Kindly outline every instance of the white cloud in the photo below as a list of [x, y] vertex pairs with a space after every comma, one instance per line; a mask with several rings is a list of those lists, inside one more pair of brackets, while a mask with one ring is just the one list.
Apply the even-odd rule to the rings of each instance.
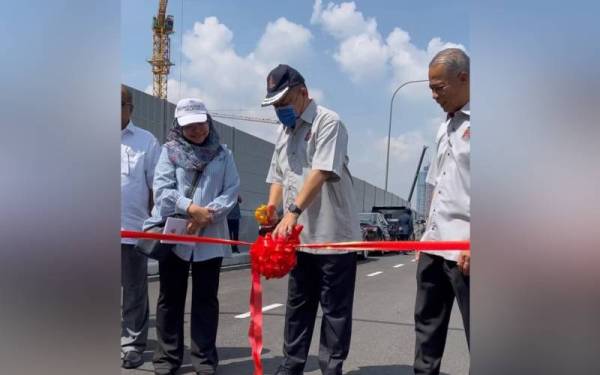
[[[168, 79], [167, 83], [167, 87], [168, 101], [173, 103], [177, 103], [180, 99], [192, 97], [200, 99], [206, 103], [214, 101], [208, 97], [208, 95], [196, 87], [191, 87], [185, 82], [180, 82], [174, 79]], [[153, 93], [153, 89], [152, 85], [148, 85], [145, 90], [145, 92], [152, 95]]]
[[426, 51], [418, 49], [415, 45], [411, 43], [409, 33], [399, 28], [396, 28], [387, 36], [386, 43], [390, 52], [390, 62], [396, 82], [402, 82], [410, 80], [427, 79], [428, 60]]
[[361, 12], [357, 11], [355, 2], [346, 2], [336, 6], [333, 2], [328, 3], [327, 8], [323, 10], [321, 0], [316, 0], [313, 8], [313, 12], [311, 19], [311, 24], [321, 24], [326, 31], [338, 39], [343, 39], [362, 34], [377, 35], [377, 24], [374, 18], [366, 19]]
[[278, 61], [285, 62], [288, 60], [295, 60], [302, 57], [307, 51], [312, 35], [310, 31], [302, 26], [291, 22], [282, 17], [273, 22], [268, 23], [266, 30], [259, 42], [255, 54], [256, 58], [260, 61]]
[[364, 33], [345, 39], [341, 42], [338, 50], [334, 55], [335, 60], [338, 62], [342, 70], [348, 73], [353, 81], [358, 82], [368, 79], [381, 77], [386, 70], [386, 63], [388, 59], [388, 50], [377, 37]]
[[[461, 44], [445, 42], [439, 37], [432, 38], [429, 42], [426, 49], [422, 49], [413, 44], [408, 32], [397, 27], [384, 39], [377, 27], [377, 21], [373, 18], [367, 18], [357, 8], [355, 2], [345, 2], [338, 5], [330, 2], [324, 10], [321, 0], [315, 0], [310, 23], [321, 25], [323, 29], [339, 42], [338, 48], [333, 57], [338, 63], [342, 71], [347, 72], [354, 83], [360, 83], [368, 79], [383, 78], [386, 71], [391, 71], [392, 79], [389, 86], [389, 90], [393, 90], [402, 82], [413, 80], [427, 79], [427, 73], [429, 61], [436, 53], [445, 48], [454, 47], [465, 49]], [[402, 90], [401, 95], [423, 96], [427, 90], [413, 86]]]
[[[389, 191], [398, 194], [403, 198], [407, 198], [421, 152], [424, 145], [430, 147], [426, 154], [425, 165], [431, 158], [432, 137], [424, 131], [409, 131], [396, 136], [392, 136], [390, 142]], [[381, 137], [367, 129], [361, 137], [351, 137], [350, 141], [352, 149], [362, 151], [351, 153], [350, 170], [356, 177], [364, 179], [381, 187], [384, 187], [387, 144], [387, 136]]]
[[[233, 31], [215, 17], [207, 17], [201, 22], [195, 22], [192, 29], [184, 33], [182, 51], [185, 58], [182, 67], [182, 82], [180, 88], [178, 80], [168, 80], [168, 100], [175, 102], [181, 97], [193, 96], [202, 99], [210, 110], [224, 110], [229, 113], [257, 117], [275, 118], [272, 110], [259, 108], [266, 91], [266, 77], [269, 71], [279, 63], [288, 63], [292, 65], [300, 61], [310, 53], [312, 33], [303, 26], [292, 22], [282, 17], [266, 25], [264, 33], [257, 42], [255, 50], [245, 55], [239, 54], [235, 48]], [[276, 133], [276, 126], [265, 124], [222, 119], [222, 121], [262, 138], [273, 141]], [[310, 94], [323, 98], [323, 92], [315, 87]], [[241, 109], [245, 111], [235, 111]]]
[[[427, 145], [431, 142], [425, 139], [422, 133], [417, 131], [414, 131], [405, 133], [395, 137], [391, 137], [390, 142], [390, 161], [394, 161], [394, 163], [402, 163], [414, 159], [415, 155], [419, 155], [423, 145]], [[380, 139], [378, 143], [378, 149], [387, 151], [387, 144], [388, 136]]]
[[466, 51], [465, 47], [461, 44], [459, 44], [448, 42], [443, 42], [440, 37], [432, 38], [428, 44], [427, 50], [428, 56], [428, 61], [432, 59], [436, 53], [444, 49], [449, 48], [458, 48]]
[[237, 54], [232, 44], [233, 32], [224, 25], [220, 23], [216, 17], [208, 17], [202, 22], [196, 22], [192, 31], [185, 33], [183, 37], [183, 53], [188, 60], [183, 67], [184, 81], [193, 86], [201, 87], [202, 91], [210, 93], [212, 102], [207, 99], [207, 106], [212, 107], [229, 107], [239, 105], [246, 107], [258, 105], [262, 91], [264, 91], [264, 79], [268, 70], [267, 66], [256, 61], [252, 56], [244, 57]]

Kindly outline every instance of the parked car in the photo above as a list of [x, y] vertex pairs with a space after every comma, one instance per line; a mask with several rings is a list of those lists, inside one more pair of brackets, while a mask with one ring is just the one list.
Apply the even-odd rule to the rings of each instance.
[[359, 219], [360, 225], [363, 232], [363, 238], [367, 241], [387, 241], [391, 239], [390, 234], [388, 229], [389, 225], [382, 213], [359, 213]]
[[414, 232], [414, 228], [415, 214], [410, 208], [402, 206], [376, 206], [372, 208], [372, 212], [383, 214], [389, 225], [388, 230], [392, 240], [411, 240], [415, 239]]

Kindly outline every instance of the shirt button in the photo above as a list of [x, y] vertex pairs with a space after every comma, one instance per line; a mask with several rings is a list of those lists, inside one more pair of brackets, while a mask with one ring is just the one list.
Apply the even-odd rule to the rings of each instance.
[[447, 153], [447, 156], [450, 156], [450, 153]]

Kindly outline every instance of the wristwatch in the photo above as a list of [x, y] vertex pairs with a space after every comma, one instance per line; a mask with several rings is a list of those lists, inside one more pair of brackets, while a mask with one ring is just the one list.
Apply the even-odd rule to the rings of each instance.
[[297, 206], [293, 203], [289, 205], [288, 210], [290, 212], [295, 214], [299, 216], [301, 215], [303, 211]]

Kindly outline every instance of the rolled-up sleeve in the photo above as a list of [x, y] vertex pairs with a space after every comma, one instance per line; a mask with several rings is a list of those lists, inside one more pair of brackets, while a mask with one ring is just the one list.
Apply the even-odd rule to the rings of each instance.
[[312, 161], [312, 169], [333, 172], [337, 177], [341, 176], [347, 152], [348, 136], [346, 129], [340, 120], [336, 119], [332, 119], [324, 123], [316, 135], [316, 143], [315, 152]]
[[233, 208], [237, 202], [240, 185], [240, 180], [238, 172], [232, 153], [228, 149], [224, 165], [224, 176], [222, 190], [220, 194], [207, 205], [207, 208], [210, 208], [214, 210], [213, 216], [216, 221], [220, 221], [225, 219], [227, 215]]
[[155, 208], [160, 216], [164, 218], [178, 214], [186, 215], [187, 209], [191, 203], [191, 199], [187, 198], [177, 190], [177, 182], [175, 170], [175, 166], [169, 161], [167, 150], [163, 147], [157, 163], [154, 175], [153, 185]]

